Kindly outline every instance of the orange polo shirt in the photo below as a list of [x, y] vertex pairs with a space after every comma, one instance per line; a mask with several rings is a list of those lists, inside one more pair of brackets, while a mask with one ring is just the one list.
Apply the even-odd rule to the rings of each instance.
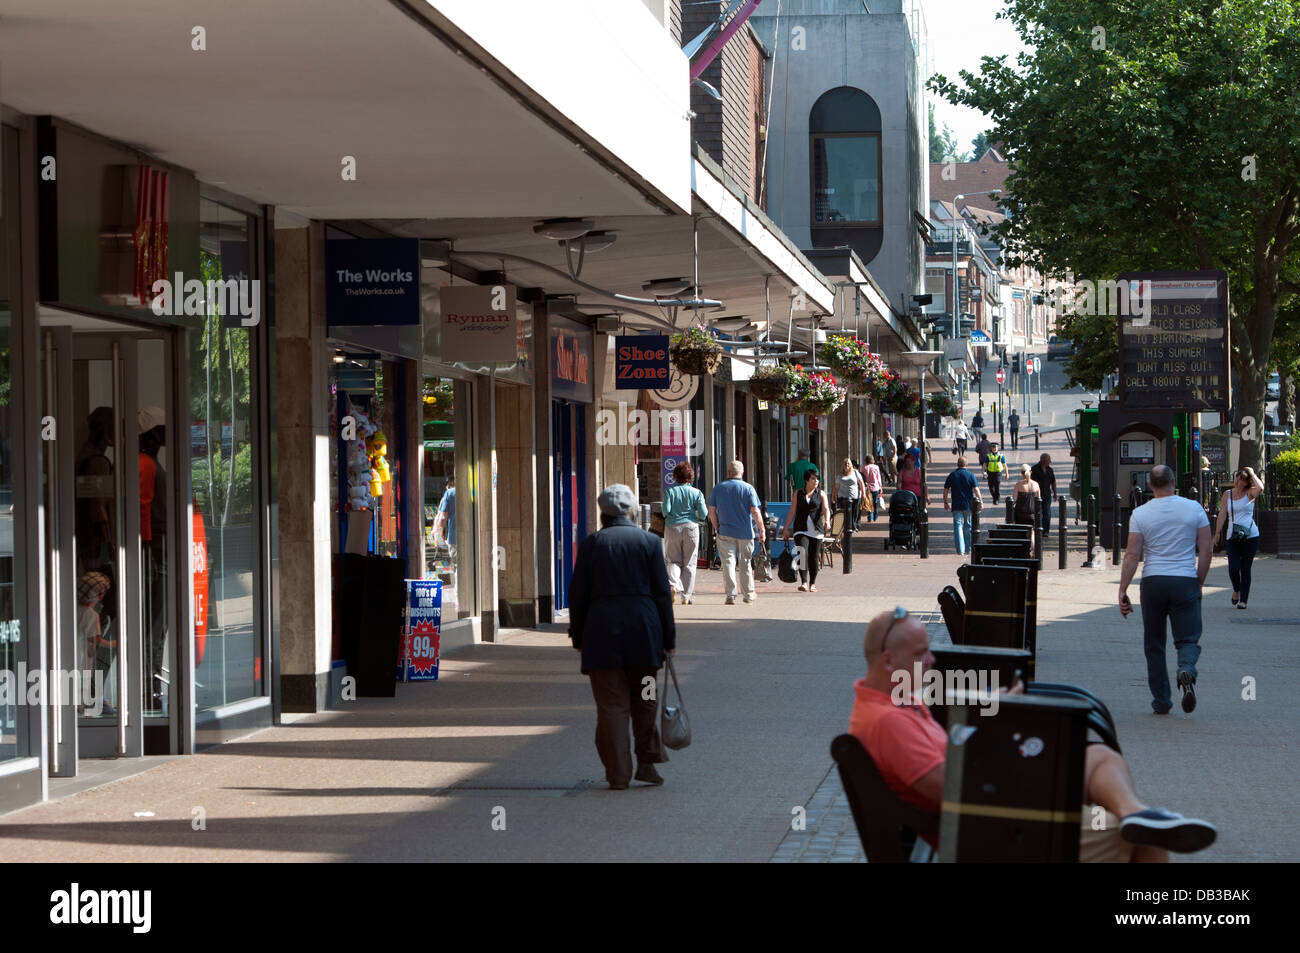
[[937, 812], [939, 805], [926, 801], [912, 790], [912, 785], [946, 761], [947, 734], [917, 697], [912, 705], [896, 705], [890, 695], [867, 686], [864, 678], [855, 683], [855, 702], [851, 713], [849, 731], [862, 743], [890, 788], [903, 799], [925, 810]]

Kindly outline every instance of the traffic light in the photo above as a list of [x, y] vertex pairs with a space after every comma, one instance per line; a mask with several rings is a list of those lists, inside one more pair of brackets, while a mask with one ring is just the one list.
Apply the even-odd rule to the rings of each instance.
[[1012, 369], [1013, 373], [1017, 374], [1021, 373], [1021, 355], [1017, 353], [1013, 355]]

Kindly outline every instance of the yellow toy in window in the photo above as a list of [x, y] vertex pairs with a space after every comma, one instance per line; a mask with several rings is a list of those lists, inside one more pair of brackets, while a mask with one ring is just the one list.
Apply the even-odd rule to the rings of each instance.
[[365, 441], [371, 465], [370, 479], [372, 497], [381, 495], [382, 490], [379, 484], [391, 482], [391, 470], [386, 459], [387, 447], [387, 438], [381, 430], [377, 430]]

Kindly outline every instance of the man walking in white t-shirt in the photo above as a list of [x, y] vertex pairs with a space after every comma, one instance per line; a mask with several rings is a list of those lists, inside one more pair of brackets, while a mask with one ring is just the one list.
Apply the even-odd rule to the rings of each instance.
[[1199, 503], [1174, 495], [1174, 473], [1168, 466], [1158, 465], [1149, 472], [1149, 483], [1154, 498], [1131, 512], [1127, 545], [1119, 586], [1119, 602], [1122, 615], [1127, 618], [1133, 608], [1126, 591], [1141, 557], [1145, 560], [1140, 589], [1148, 678], [1154, 713], [1167, 714], [1173, 706], [1166, 662], [1166, 619], [1171, 629], [1177, 654], [1178, 684], [1182, 692], [1182, 709], [1189, 714], [1196, 706], [1195, 686], [1202, 628], [1201, 591], [1210, 566], [1212, 551], [1212, 535], [1208, 518]]

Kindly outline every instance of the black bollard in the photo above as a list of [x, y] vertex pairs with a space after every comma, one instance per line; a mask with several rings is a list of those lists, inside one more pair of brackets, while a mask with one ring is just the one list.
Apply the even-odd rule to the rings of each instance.
[[1042, 519], [1040, 510], [1041, 500], [1037, 497], [1033, 497], [1033, 528], [1034, 554], [1035, 558], [1039, 559], [1041, 564], [1043, 539], [1042, 541]]
[[928, 559], [928, 520], [922, 520], [919, 525], [919, 554], [921, 559]]
[[1063, 570], [1067, 568], [1067, 532], [1065, 519], [1066, 501], [1065, 496], [1058, 496], [1058, 569]]
[[853, 536], [852, 509], [852, 502], [847, 500], [843, 511], [845, 516], [842, 540], [842, 570], [845, 575], [851, 573], [852, 567], [852, 540]]
[[1013, 504], [1013, 500], [1009, 497], [1005, 500], [1006, 518], [1005, 522], [1009, 524], [1014, 522], [1013, 515], [1014, 517]]
[[1122, 496], [1115, 493], [1114, 500], [1115, 520], [1113, 532], [1112, 565], [1120, 565], [1122, 527]]
[[1035, 428], [1035, 449], [1037, 452], [1040, 448], [1040, 429], [1037, 425]]
[[1091, 568], [1095, 565], [1094, 560], [1094, 552], [1096, 545], [1096, 523], [1097, 501], [1095, 494], [1090, 494], [1088, 498], [1088, 511], [1086, 515], [1087, 537], [1087, 558], [1082, 568]]

